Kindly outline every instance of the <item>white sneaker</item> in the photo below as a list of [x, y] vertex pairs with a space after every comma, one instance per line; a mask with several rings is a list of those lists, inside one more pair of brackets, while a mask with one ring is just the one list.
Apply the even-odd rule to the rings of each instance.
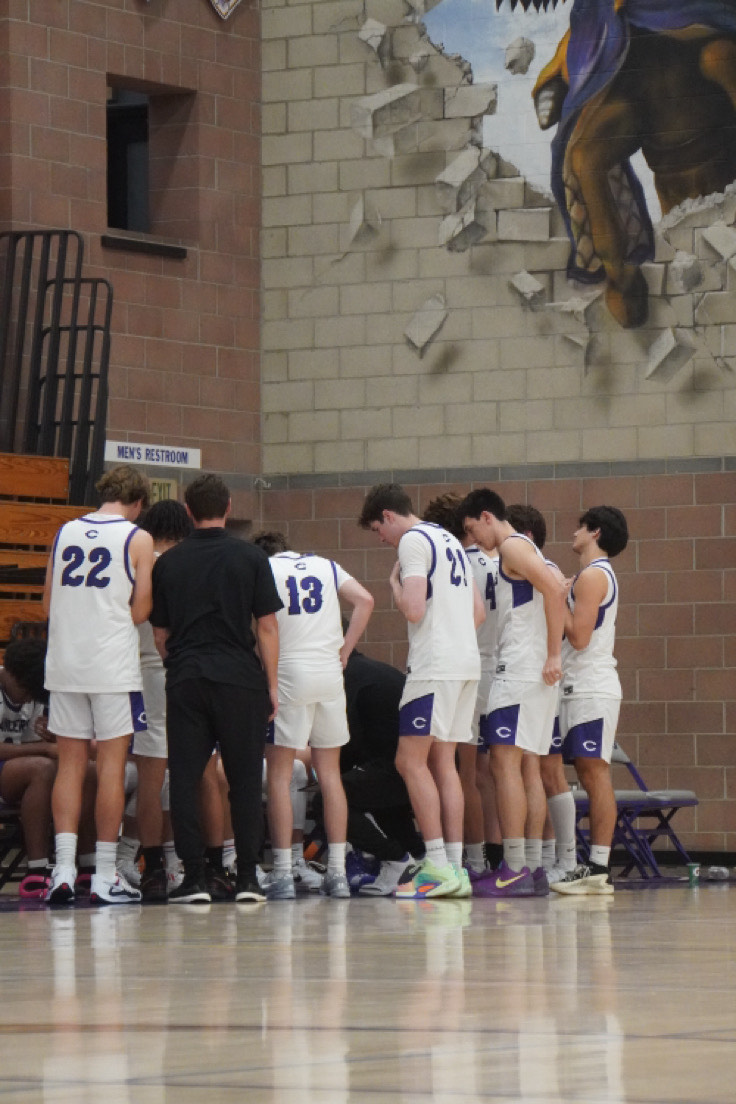
[[122, 874], [118, 873], [115, 879], [110, 881], [96, 874], [92, 878], [90, 900], [91, 904], [122, 904], [139, 903], [142, 898], [141, 892], [136, 888], [132, 887]]
[[558, 865], [556, 865], [549, 869], [545, 869], [545, 873], [547, 878], [548, 884], [551, 886], [556, 883], [560, 882], [565, 879], [570, 872], [576, 868], [573, 866], [565, 867]]
[[292, 873], [296, 887], [304, 889], [313, 892], [318, 892], [322, 888], [324, 875], [324, 868], [313, 862], [308, 862], [303, 858], [299, 858], [292, 866]]
[[379, 873], [373, 881], [360, 886], [358, 891], [359, 895], [372, 896], [390, 896], [398, 886], [401, 878], [408, 866], [414, 862], [409, 854], [403, 859], [398, 861], [382, 861]]
[[52, 905], [60, 905], [72, 903], [75, 897], [75, 885], [77, 873], [75, 866], [62, 866], [55, 866], [52, 872], [49, 886], [45, 895], [45, 902]]
[[131, 886], [136, 888], [140, 886], [141, 876], [140, 870], [136, 862], [127, 860], [123, 860], [117, 864], [116, 870]]

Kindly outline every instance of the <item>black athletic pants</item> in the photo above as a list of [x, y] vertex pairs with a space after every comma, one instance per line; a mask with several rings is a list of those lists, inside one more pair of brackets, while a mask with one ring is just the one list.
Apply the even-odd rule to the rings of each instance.
[[198, 785], [213, 751], [218, 745], [229, 786], [229, 796], [239, 876], [254, 876], [263, 838], [262, 787], [262, 765], [270, 702], [266, 690], [256, 690], [194, 677], [167, 687], [167, 732], [170, 785], [170, 807], [176, 849], [188, 875], [201, 875], [204, 870], [204, 841], [198, 817]]

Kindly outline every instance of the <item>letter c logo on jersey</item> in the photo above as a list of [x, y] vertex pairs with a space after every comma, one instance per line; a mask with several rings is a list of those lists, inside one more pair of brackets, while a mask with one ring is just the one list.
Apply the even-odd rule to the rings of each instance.
[[598, 750], [596, 743], [593, 741], [588, 740], [583, 742], [583, 748], [587, 751], [592, 752]]
[[503, 726], [495, 729], [496, 734], [499, 738], [504, 740], [511, 739], [513, 734], [511, 730], [507, 727]]
[[552, 747], [562, 747], [563, 741], [561, 736], [559, 735], [553, 737], [551, 744]]
[[99, 534], [96, 529], [91, 529], [85, 532], [85, 537], [91, 540], [93, 540], [97, 538]]
[[412, 721], [412, 725], [415, 729], [420, 730], [426, 729], [427, 725], [427, 719], [422, 717], [417, 717]]
[[143, 726], [147, 725], [147, 717], [146, 710], [144, 709], [138, 713], [137, 717], [138, 723]]

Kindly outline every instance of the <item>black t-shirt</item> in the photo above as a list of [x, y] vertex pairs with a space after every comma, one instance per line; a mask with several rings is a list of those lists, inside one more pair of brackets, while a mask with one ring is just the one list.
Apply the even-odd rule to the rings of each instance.
[[344, 670], [344, 679], [350, 742], [341, 749], [341, 771], [374, 760], [394, 761], [399, 737], [399, 705], [405, 682], [405, 675], [392, 666], [353, 651]]
[[276, 588], [268, 558], [260, 548], [231, 535], [222, 526], [199, 529], [159, 557], [153, 569], [153, 608], [150, 619], [153, 626], [170, 630], [167, 646], [167, 686], [192, 678], [199, 678], [257, 689], [266, 686], [265, 676], [256, 653], [252, 620], [277, 612], [283, 605]]

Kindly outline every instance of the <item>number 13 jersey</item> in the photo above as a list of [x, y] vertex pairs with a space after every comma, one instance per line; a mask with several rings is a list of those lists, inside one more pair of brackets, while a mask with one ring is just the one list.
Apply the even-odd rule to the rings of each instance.
[[343, 684], [339, 653], [343, 643], [340, 605], [338, 595], [340, 588], [352, 578], [339, 564], [315, 554], [301, 554], [289, 551], [271, 557], [270, 562], [278, 593], [284, 604], [277, 614], [279, 633], [279, 700], [304, 702], [318, 701], [341, 692]]
[[103, 693], [141, 690], [141, 681], [137, 631], [131, 617], [130, 604], [134, 583], [134, 575], [129, 555], [130, 543], [137, 527], [121, 516], [92, 513], [64, 524], [57, 534], [52, 551], [52, 584], [45, 683], [47, 689], [58, 692]]

